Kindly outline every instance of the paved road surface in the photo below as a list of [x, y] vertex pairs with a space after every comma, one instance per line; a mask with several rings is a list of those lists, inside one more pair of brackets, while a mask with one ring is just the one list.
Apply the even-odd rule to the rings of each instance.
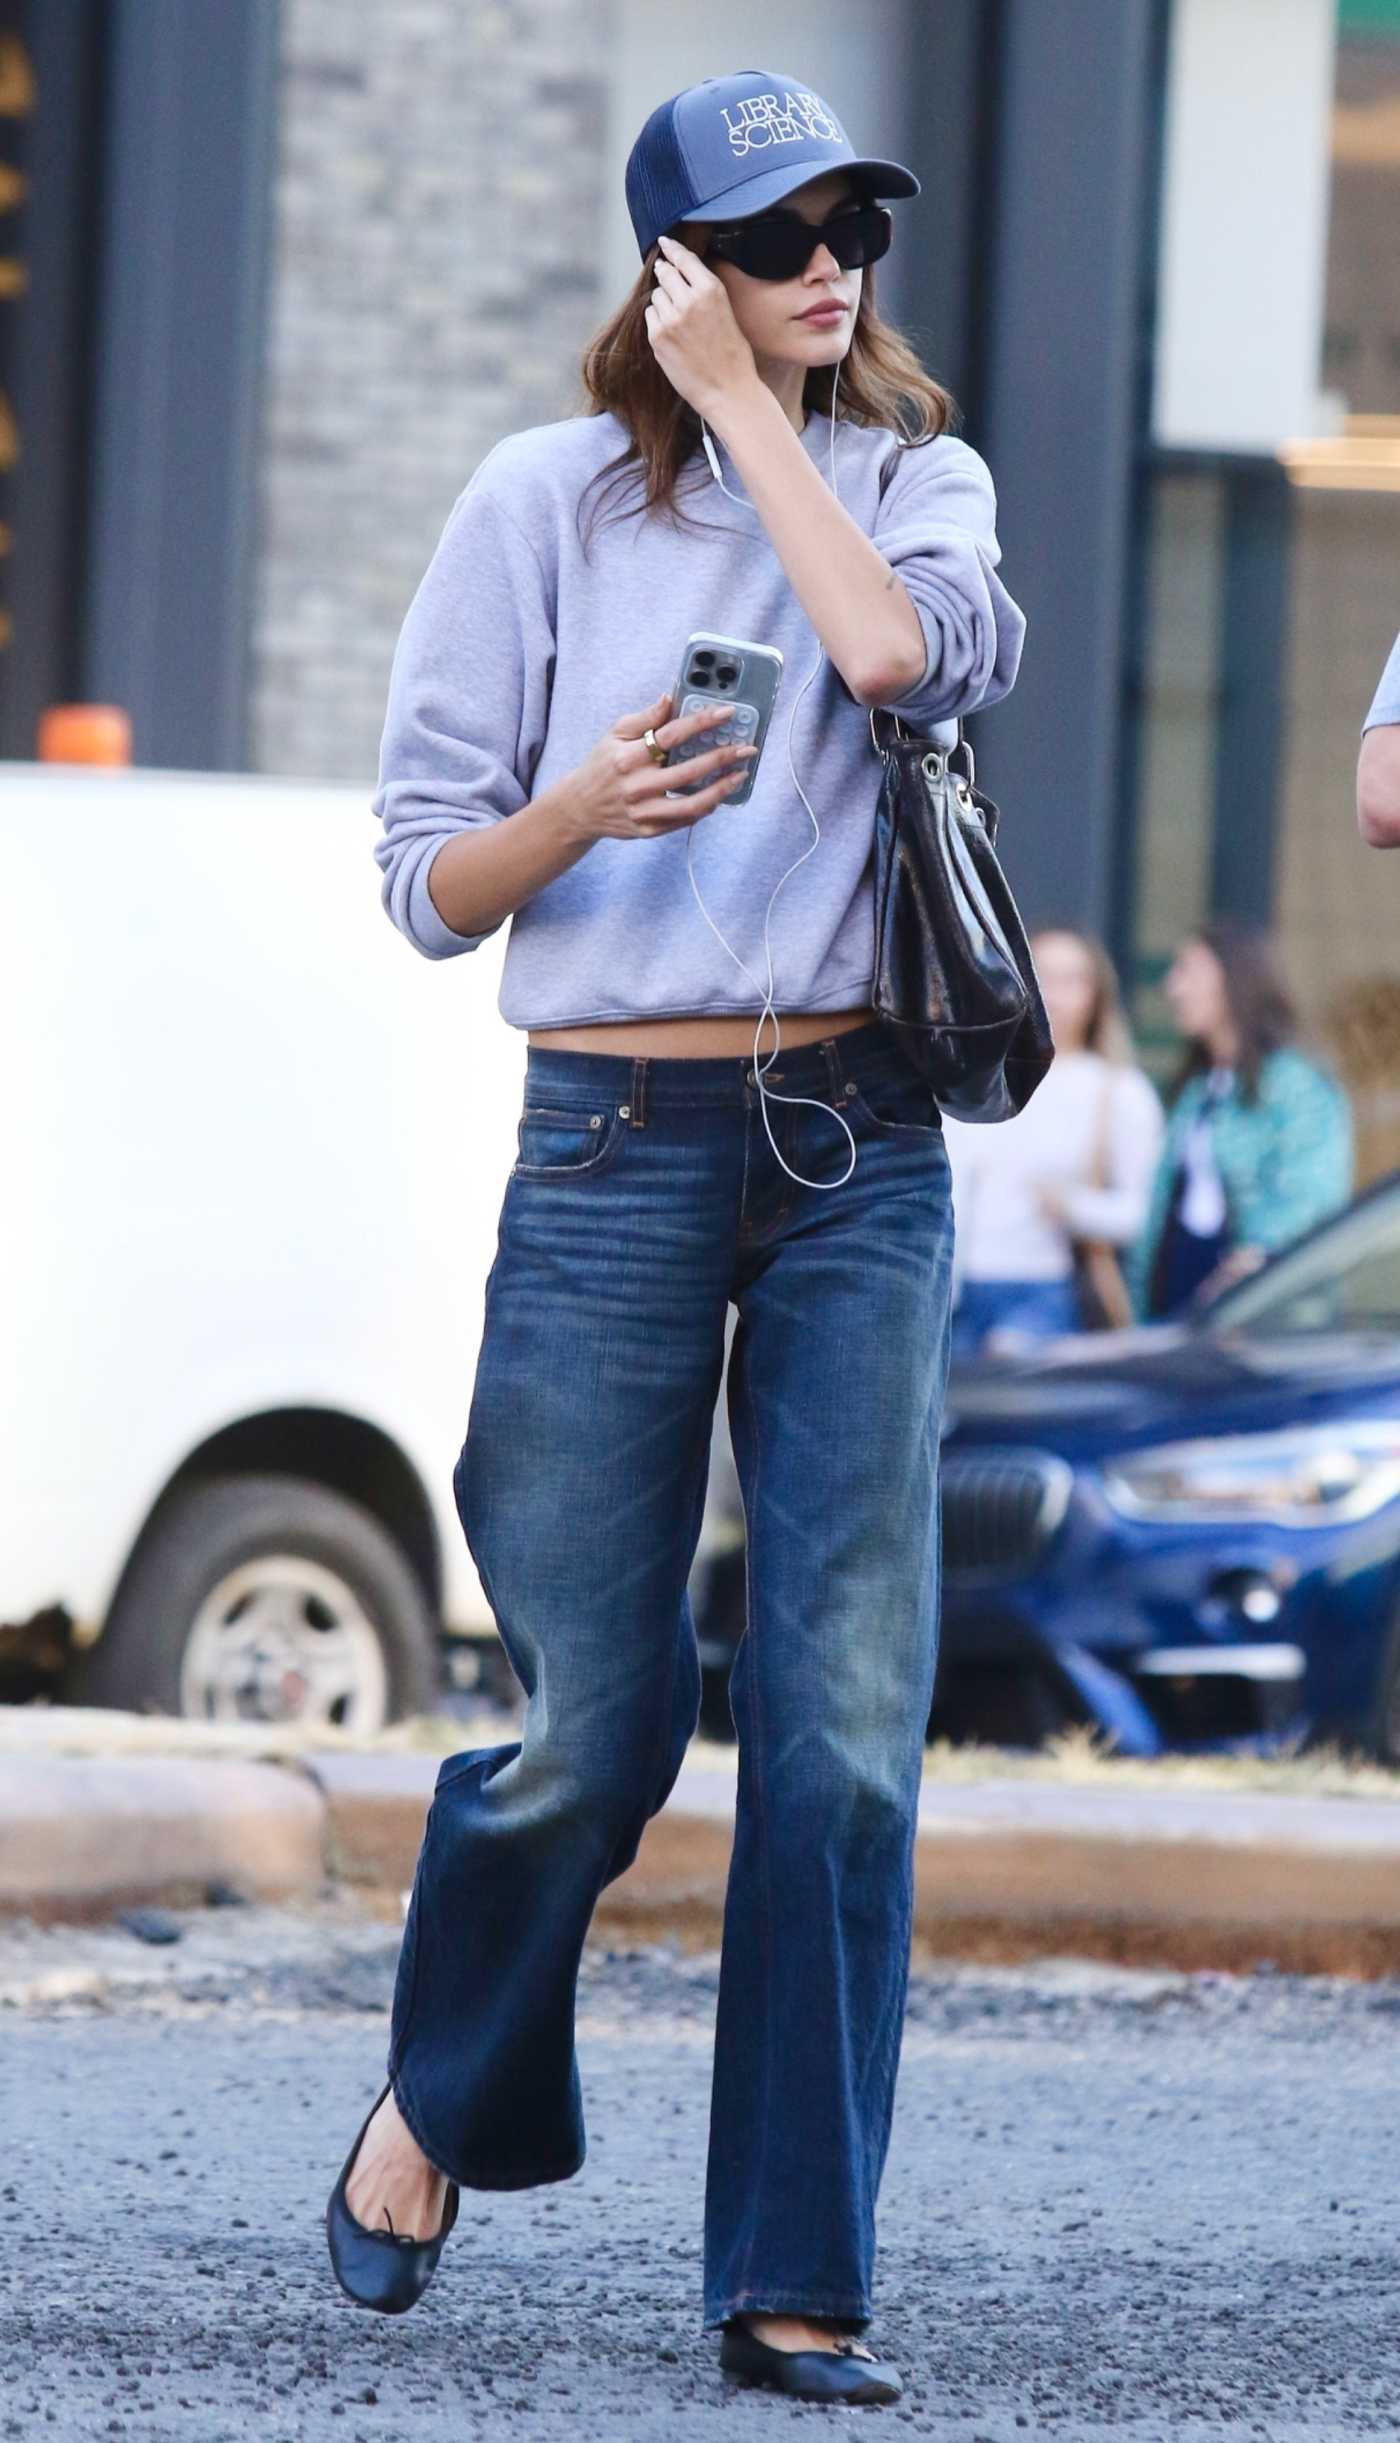
[[[513, 2198], [469, 2198], [434, 2290], [402, 2323], [357, 2314], [331, 2287], [317, 2214], [378, 2076], [393, 1934], [337, 1913], [311, 1919], [227, 1909], [190, 1921], [179, 1948], [155, 1952], [120, 1934], [0, 1935], [2, 2435], [64, 2442], [469, 2443], [687, 2443], [785, 2433], [793, 2421], [853, 2417], [725, 2388], [698, 2325], [698, 2248], [715, 1964], [654, 1953], [589, 1959], [581, 2036], [591, 2158], [576, 2182]], [[1396, 2122], [1400, 1987], [1144, 1976], [1053, 1966], [1037, 1972], [961, 1970], [916, 1981], [886, 2190], [877, 2340], [906, 2370], [909, 2391], [884, 2430], [975, 2443], [1261, 2437], [1280, 2443], [1400, 2432], [1400, 2158]]]

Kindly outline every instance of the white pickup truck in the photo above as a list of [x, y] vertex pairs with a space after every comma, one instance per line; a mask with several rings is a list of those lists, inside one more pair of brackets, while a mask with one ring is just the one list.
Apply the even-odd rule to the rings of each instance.
[[0, 1101], [5, 1193], [0, 1211], [0, 1671], [8, 1686], [47, 1660], [81, 1699], [209, 1717], [312, 1718], [364, 1730], [433, 1702], [448, 1654], [495, 1646], [492, 1618], [457, 1522], [450, 1477], [463, 1437], [501, 1198], [513, 1154], [526, 1046], [495, 1008], [507, 928], [459, 961], [426, 963], [397, 935], [381, 910], [367, 792], [264, 778], [0, 764], [0, 966], [8, 1006]]

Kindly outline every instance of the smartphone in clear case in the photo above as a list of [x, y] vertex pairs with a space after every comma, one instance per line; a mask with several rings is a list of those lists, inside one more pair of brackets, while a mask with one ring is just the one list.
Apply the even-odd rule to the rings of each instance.
[[[720, 744], [752, 744], [759, 750], [749, 760], [741, 784], [720, 803], [730, 806], [742, 804], [751, 796], [782, 674], [783, 656], [778, 649], [709, 632], [696, 632], [688, 638], [672, 695], [672, 719], [678, 719], [721, 702], [732, 708], [729, 721], [714, 724], [668, 750], [665, 768], [672, 769]], [[714, 772], [701, 780], [665, 792], [669, 795], [691, 795], [712, 782]]]

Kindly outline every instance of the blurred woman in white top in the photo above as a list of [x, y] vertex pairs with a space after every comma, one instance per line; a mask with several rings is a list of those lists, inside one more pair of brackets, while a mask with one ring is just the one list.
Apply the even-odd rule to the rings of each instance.
[[1090, 1245], [1125, 1250], [1141, 1233], [1165, 1128], [1157, 1090], [1135, 1060], [1112, 964], [1100, 943], [1077, 931], [1057, 927], [1034, 934], [1031, 945], [1057, 1049], [1052, 1066], [1026, 1108], [1007, 1122], [972, 1126], [945, 1116], [945, 1138], [951, 1162], [956, 1232], [954, 1350], [960, 1356], [1001, 1352], [1081, 1328], [1088, 1322], [1081, 1295], [1078, 1255]]

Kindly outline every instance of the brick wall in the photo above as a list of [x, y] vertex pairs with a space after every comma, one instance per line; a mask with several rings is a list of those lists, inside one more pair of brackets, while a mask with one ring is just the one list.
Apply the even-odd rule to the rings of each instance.
[[262, 770], [373, 782], [390, 658], [402, 616], [454, 499], [480, 459], [502, 434], [579, 410], [579, 354], [611, 303], [599, 281], [606, 0], [283, 0], [280, 118], [260, 486], [260, 578], [254, 637], [253, 764]]

